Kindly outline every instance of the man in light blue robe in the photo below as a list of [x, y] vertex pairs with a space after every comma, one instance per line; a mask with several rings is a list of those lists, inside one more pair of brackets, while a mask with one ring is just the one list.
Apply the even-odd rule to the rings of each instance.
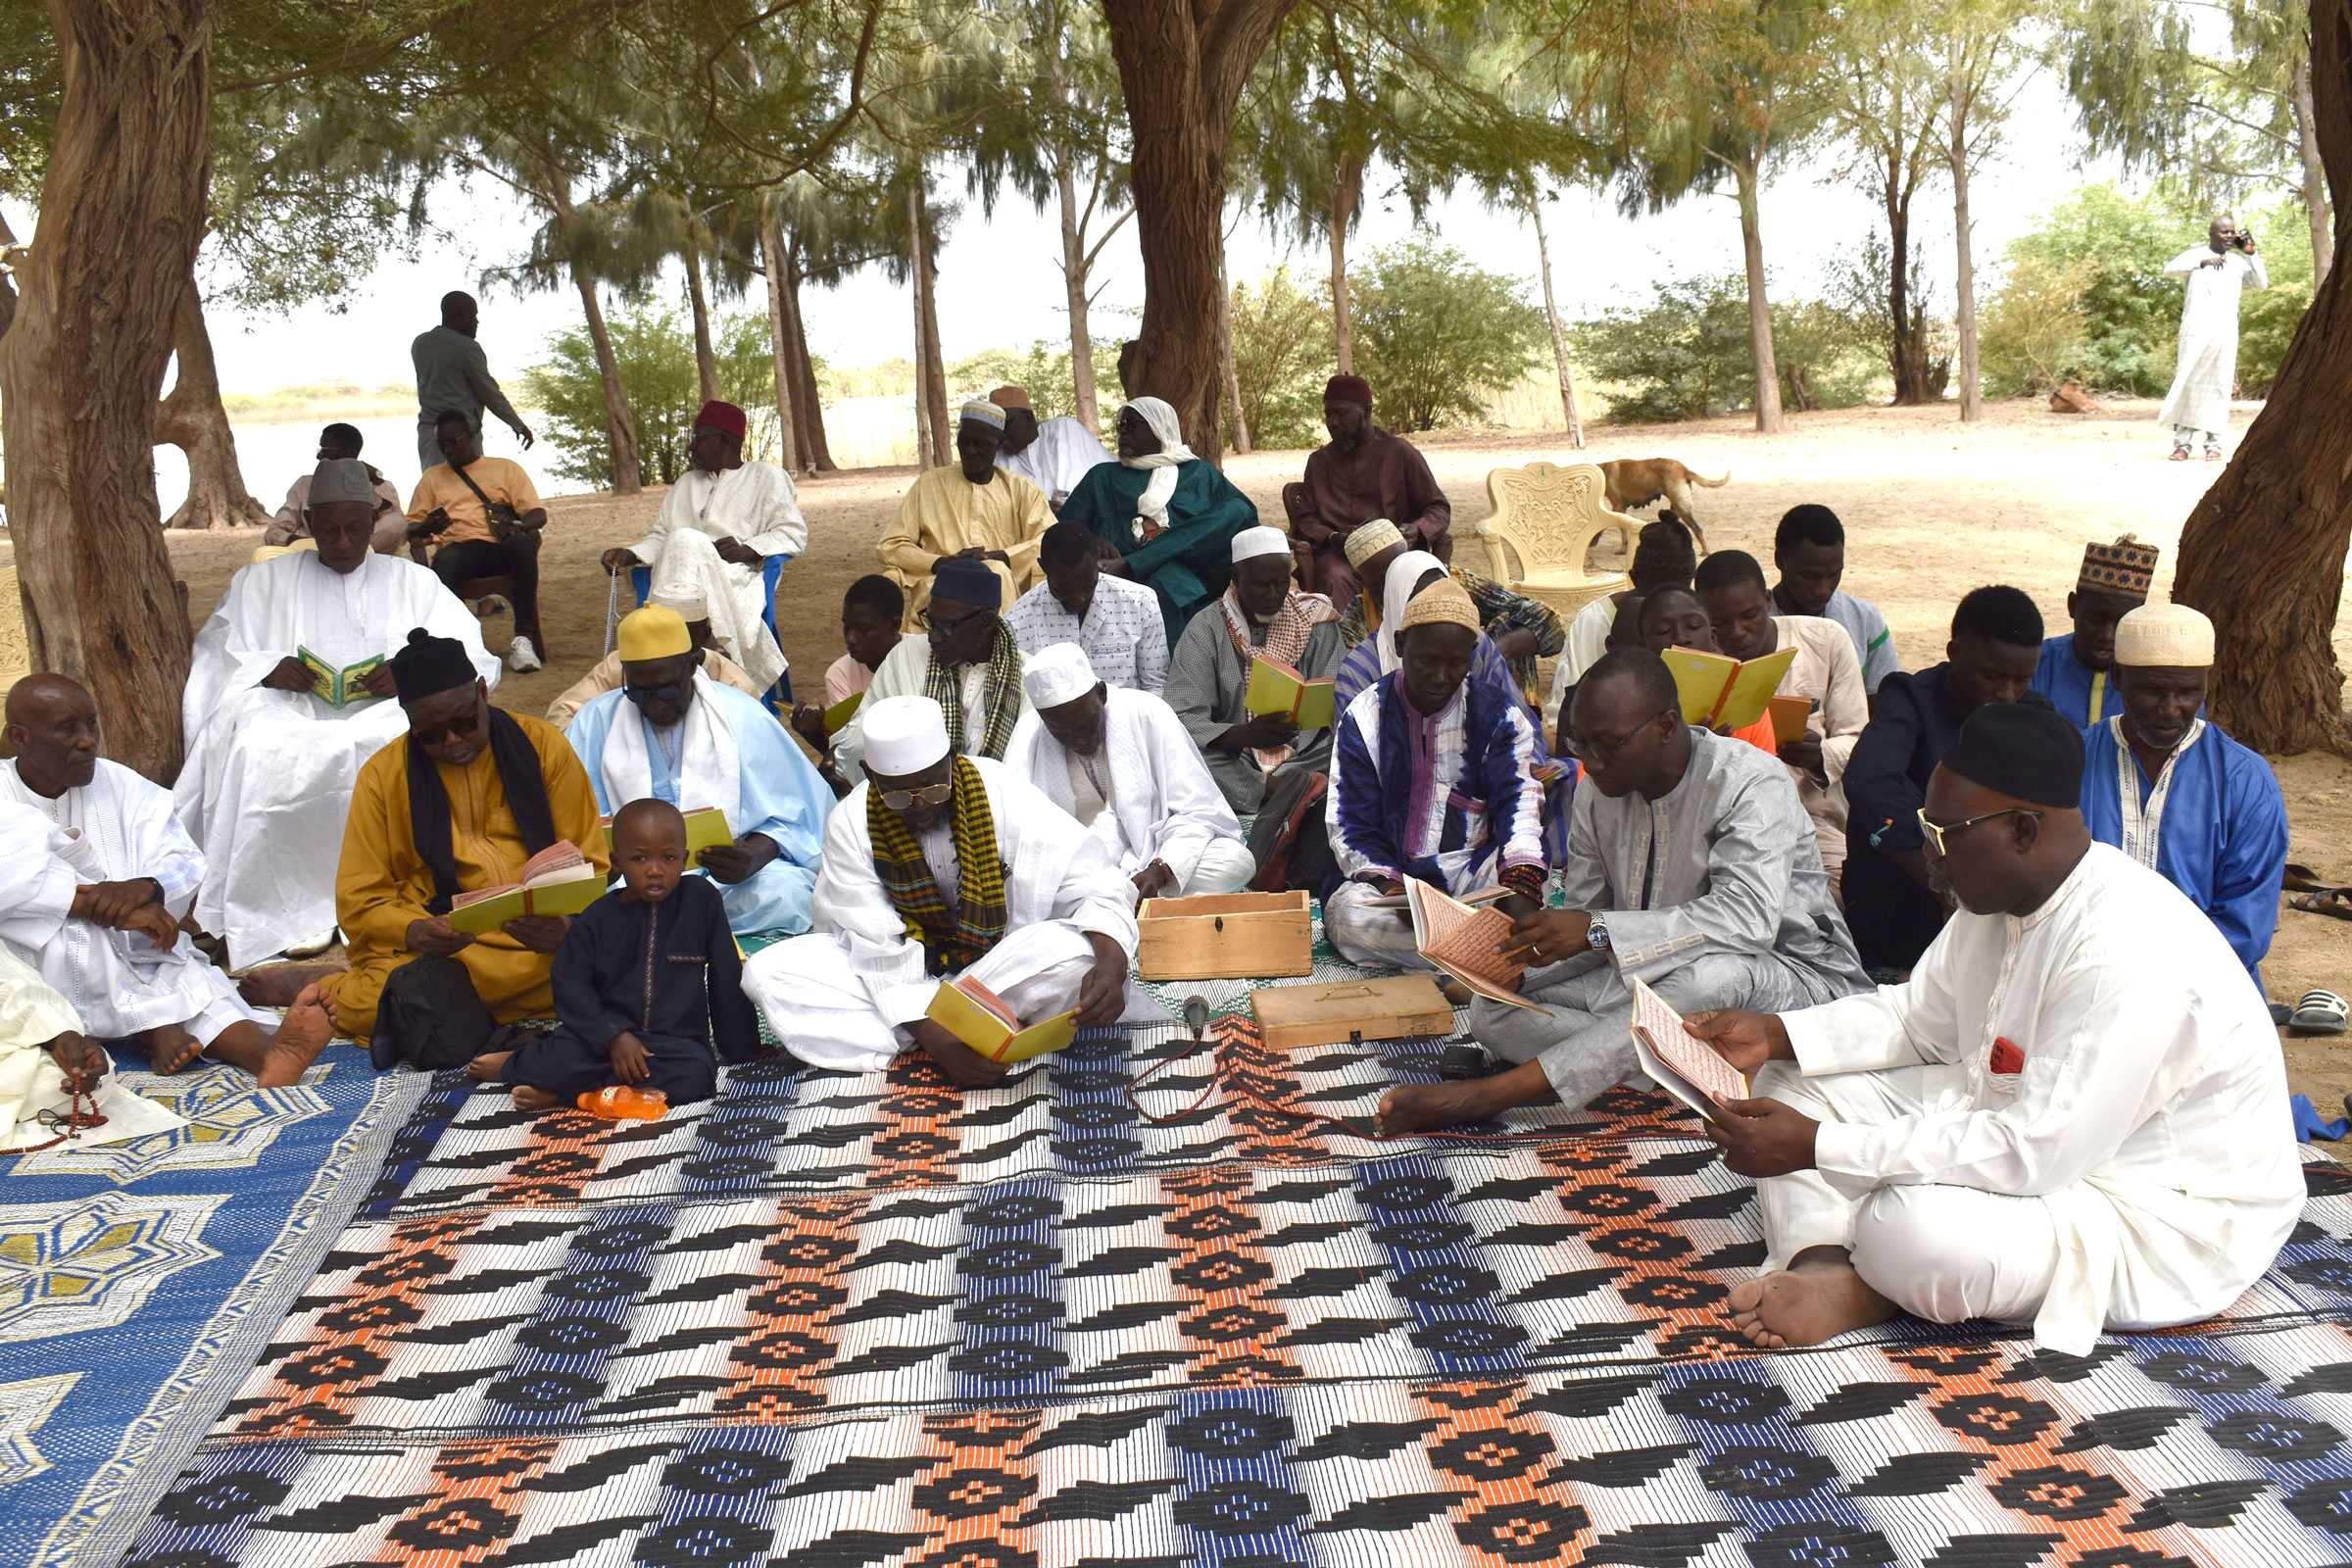
[[2214, 628], [2203, 614], [2182, 605], [2148, 605], [2125, 614], [2115, 636], [2115, 667], [2123, 711], [2088, 731], [2081, 808], [2092, 835], [2165, 877], [2211, 918], [2260, 987], [2259, 965], [2275, 936], [2288, 834], [2280, 786], [2268, 761], [2200, 716], [2214, 653]]
[[703, 850], [696, 864], [719, 885], [731, 929], [739, 936], [796, 934], [809, 930], [814, 879], [833, 793], [774, 717], [756, 700], [701, 674], [682, 619], [666, 607], [648, 607], [624, 618], [618, 633], [624, 686], [589, 701], [564, 732], [592, 781], [600, 811], [609, 819], [623, 804], [651, 796], [689, 811], [711, 807], [722, 812], [734, 841]]

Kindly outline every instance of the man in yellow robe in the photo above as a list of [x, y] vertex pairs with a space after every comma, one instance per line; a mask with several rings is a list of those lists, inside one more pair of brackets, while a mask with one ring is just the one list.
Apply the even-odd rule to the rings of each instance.
[[977, 401], [963, 405], [957, 428], [957, 466], [932, 468], [921, 475], [903, 499], [898, 515], [878, 543], [877, 554], [885, 571], [906, 595], [905, 630], [915, 629], [931, 596], [931, 577], [941, 562], [958, 557], [986, 560], [1007, 585], [1002, 601], [1008, 605], [1043, 579], [1038, 557], [1043, 534], [1055, 521], [1043, 491], [1028, 479], [1001, 471], [995, 465], [1004, 426], [1004, 412], [992, 403]]
[[[324, 976], [291, 965], [253, 977], [273, 991], [317, 979], [341, 1034], [368, 1044], [378, 1068], [405, 1062], [427, 1069], [461, 1064], [484, 1051], [501, 1024], [552, 1013], [551, 963], [570, 922], [554, 916], [521, 917], [479, 939], [454, 928], [446, 917], [452, 895], [519, 881], [528, 858], [558, 841], [569, 841], [604, 873], [610, 866], [591, 782], [560, 730], [535, 717], [495, 709], [461, 644], [418, 629], [390, 664], [410, 731], [364, 763], [354, 789], [337, 876], [337, 910], [351, 968]], [[248, 1000], [269, 1001], [248, 985]]]

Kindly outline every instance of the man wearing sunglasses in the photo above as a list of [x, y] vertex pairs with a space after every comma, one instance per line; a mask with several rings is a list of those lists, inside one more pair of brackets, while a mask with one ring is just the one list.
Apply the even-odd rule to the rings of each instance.
[[925, 1014], [943, 979], [965, 975], [998, 997], [1023, 1026], [1075, 1009], [1081, 1027], [1115, 1022], [1125, 1009], [1129, 960], [1136, 944], [1135, 890], [1100, 838], [1003, 763], [955, 752], [939, 706], [926, 697], [898, 696], [863, 704], [867, 742], [865, 782], [840, 803], [827, 824], [811, 933], [766, 948], [747, 961], [743, 984], [777, 1039], [806, 1063], [833, 1070], [876, 1072], [907, 1048], [923, 1051], [959, 1087], [981, 1087], [1004, 1080], [1009, 1069], [975, 1053]]
[[1740, 1330], [1758, 1347], [1809, 1346], [1905, 1310], [1939, 1324], [1977, 1317], [2032, 1326], [2039, 1347], [2083, 1356], [2103, 1331], [2133, 1332], [2200, 1321], [2227, 1307], [2269, 1267], [2296, 1222], [2304, 1197], [2280, 1052], [2261, 995], [2219, 930], [2163, 876], [2092, 838], [2078, 808], [2084, 754], [2078, 726], [2048, 707], [2006, 702], [1978, 709], [1933, 777], [1918, 818], [1930, 861], [1959, 908], [1905, 983], [1790, 1013], [1719, 1012], [1690, 1019], [1691, 1029], [1751, 1080], [1751, 1099], [1731, 1102], [1710, 1131], [1734, 1171], [1756, 1178], [1769, 1251], [1763, 1276], [1736, 1287], [1727, 1303]]
[[632, 802], [652, 797], [688, 811], [712, 808], [723, 814], [734, 841], [702, 850], [694, 864], [718, 885], [731, 930], [741, 935], [796, 934], [809, 929], [809, 902], [825, 819], [835, 801], [831, 790], [760, 701], [710, 679], [685, 620], [673, 610], [650, 605], [623, 617], [616, 634], [623, 687], [589, 701], [566, 729], [566, 739], [587, 769], [601, 809], [608, 818]]
[[866, 742], [865, 718], [879, 701], [892, 696], [925, 696], [941, 706], [952, 748], [960, 753], [1001, 760], [1006, 756], [1017, 723], [1029, 710], [1023, 686], [1024, 656], [1000, 611], [1003, 604], [1003, 581], [985, 563], [974, 559], [943, 561], [931, 579], [931, 602], [914, 616], [918, 635], [902, 638], [876, 669], [859, 709], [834, 739], [836, 771], [853, 785], [860, 778]]
[[377, 752], [361, 769], [346, 823], [337, 877], [337, 912], [350, 960], [347, 972], [290, 964], [261, 971], [245, 983], [244, 996], [258, 1004], [282, 1004], [316, 980], [341, 1033], [368, 1045], [379, 1069], [404, 1062], [428, 1069], [459, 1065], [487, 1051], [498, 1027], [525, 1017], [553, 1016], [552, 963], [570, 922], [557, 916], [524, 916], [479, 938], [459, 929], [446, 917], [455, 895], [519, 882], [528, 859], [563, 841], [574, 846], [602, 874], [609, 864], [593, 789], [562, 732], [535, 716], [495, 709], [464, 644], [418, 628], [389, 663], [408, 734]]
[[1485, 1079], [1392, 1089], [1380, 1104], [1381, 1130], [1391, 1136], [1490, 1119], [1512, 1107], [1553, 1100], [1578, 1107], [1639, 1072], [1629, 1031], [1632, 980], [1641, 978], [1680, 1011], [1729, 1006], [1799, 1007], [1863, 991], [1869, 986], [1821, 866], [1811, 820], [1784, 765], [1751, 744], [1684, 724], [1674, 678], [1656, 653], [1632, 647], [1607, 654], [1580, 681], [1564, 723], [1584, 772], [1571, 808], [1562, 907], [1518, 915], [1501, 951], [1526, 965], [1519, 991], [1536, 1010], [1481, 1000], [1471, 1006], [1470, 1029], [1483, 1046], [1513, 1066]]

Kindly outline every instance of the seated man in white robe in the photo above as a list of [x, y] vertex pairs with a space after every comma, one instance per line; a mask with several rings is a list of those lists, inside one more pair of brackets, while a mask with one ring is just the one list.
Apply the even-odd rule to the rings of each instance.
[[2083, 1356], [2103, 1330], [2135, 1332], [2196, 1322], [2226, 1309], [2268, 1269], [2298, 1222], [2305, 1196], [2281, 1055], [2260, 993], [2219, 930], [2165, 878], [2092, 838], [2077, 808], [2084, 752], [2075, 724], [2044, 707], [1995, 703], [1976, 710], [1931, 780], [1920, 817], [1931, 862], [1959, 906], [1906, 982], [1784, 1015], [1717, 1012], [1690, 1022], [1751, 1084], [1752, 1099], [1731, 1102], [1714, 1136], [1733, 1170], [1756, 1178], [1768, 1250], [1765, 1274], [1735, 1288], [1727, 1302], [1736, 1326], [1759, 1347], [1810, 1346], [1904, 1311], [1939, 1324], [1979, 1318], [2031, 1325], [2040, 1348]]
[[1394, 1088], [1380, 1103], [1380, 1129], [1391, 1136], [1489, 1119], [1511, 1107], [1549, 1101], [1579, 1107], [1640, 1072], [1629, 1030], [1633, 980], [1641, 979], [1680, 1011], [1737, 1006], [1784, 1008], [1827, 1002], [1867, 989], [1869, 982], [1830, 893], [1808, 819], [1784, 767], [1752, 744], [1684, 724], [1675, 683], [1659, 656], [1642, 647], [1607, 653], [1580, 681], [1565, 720], [1568, 742], [1585, 768], [1573, 800], [1562, 878], [1565, 906], [1518, 915], [1502, 950], [1526, 965], [1518, 990], [1536, 1010], [1481, 999], [1470, 1009], [1470, 1033], [1509, 1068], [1480, 1079]]
[[834, 766], [840, 777], [854, 785], [862, 775], [866, 716], [885, 697], [925, 696], [941, 706], [952, 747], [958, 754], [1003, 760], [1007, 758], [1018, 722], [1028, 710], [1021, 677], [1025, 660], [1003, 613], [1003, 580], [982, 560], [944, 560], [931, 578], [931, 600], [916, 617], [922, 635], [903, 637], [876, 668], [859, 709], [834, 738]]
[[685, 622], [674, 611], [652, 605], [622, 618], [617, 639], [624, 685], [586, 704], [564, 733], [593, 784], [600, 813], [610, 819], [626, 804], [651, 797], [687, 810], [713, 807], [724, 814], [735, 841], [702, 851], [698, 866], [718, 885], [731, 930], [740, 936], [806, 932], [825, 817], [834, 804], [834, 794], [761, 703], [701, 674]]
[[351, 679], [341, 707], [320, 696], [318, 675], [301, 656], [338, 672], [390, 655], [419, 626], [461, 642], [487, 683], [496, 685], [503, 668], [484, 647], [476, 618], [423, 564], [369, 552], [374, 500], [366, 468], [355, 461], [321, 463], [314, 477], [309, 508], [318, 548], [241, 568], [196, 638], [182, 704], [188, 754], [172, 795], [178, 820], [202, 852], [208, 872], [193, 908], [197, 924], [225, 941], [230, 966], [240, 970], [282, 954], [318, 950], [332, 942], [336, 922], [334, 878], [353, 786], [362, 763], [407, 729], [388, 669], [381, 662]]
[[103, 1049], [83, 1034], [80, 1020], [68, 1002], [4, 946], [0, 946], [0, 1152], [15, 1152], [26, 1146], [44, 1144], [57, 1135], [44, 1124], [46, 1118], [70, 1116], [76, 1097], [95, 1098], [111, 1062]]
[[1024, 682], [1035, 713], [1022, 721], [1006, 760], [1008, 765], [1102, 841], [1138, 899], [1226, 893], [1246, 888], [1255, 868], [1238, 821], [1181, 722], [1162, 699], [1149, 692], [1113, 687], [1100, 679], [1084, 648], [1059, 642], [1027, 658]]
[[0, 851], [0, 938], [72, 1004], [91, 1035], [140, 1044], [158, 1072], [174, 1073], [205, 1053], [253, 1074], [267, 1088], [295, 1083], [333, 1032], [315, 995], [302, 998], [275, 1029], [242, 1001], [228, 977], [202, 956], [178, 925], [204, 874], [204, 859], [172, 814], [171, 795], [127, 768], [98, 757], [99, 717], [88, 692], [63, 675], [37, 674], [19, 681], [6, 698], [6, 736], [16, 756], [0, 766], [0, 801], [55, 827], [49, 836], [10, 831]]
[[[728, 686], [757, 700], [764, 698], [765, 688], [757, 686], [739, 665], [718, 650], [709, 622], [708, 601], [700, 588], [688, 586], [675, 586], [650, 593], [647, 605], [664, 607], [676, 612], [686, 625], [693, 648], [701, 660], [700, 671], [716, 683]], [[616, 648], [549, 704], [548, 722], [564, 727], [595, 697], [622, 688], [621, 658]]]
[[1057, 513], [1061, 504], [1092, 467], [1116, 461], [1095, 431], [1073, 416], [1062, 416], [1039, 421], [1026, 388], [1006, 384], [991, 391], [988, 400], [1005, 413], [1003, 438], [994, 461], [998, 471], [1028, 479], [1044, 493], [1050, 507]]
[[699, 588], [704, 594], [717, 644], [764, 692], [786, 672], [787, 662], [768, 625], [762, 573], [767, 556], [798, 556], [807, 549], [808, 531], [790, 475], [778, 466], [741, 456], [749, 421], [743, 409], [713, 399], [697, 412], [688, 452], [691, 466], [668, 491], [647, 536], [632, 545], [606, 551], [601, 561], [607, 572], [618, 574], [638, 564], [650, 565], [652, 588]]
[[1002, 999], [1025, 1026], [1075, 1008], [1082, 1028], [1114, 1022], [1125, 1007], [1126, 977], [1137, 939], [1132, 886], [1113, 865], [1104, 845], [1002, 763], [954, 753], [940, 708], [926, 697], [899, 697], [867, 702], [867, 778], [830, 817], [814, 898], [814, 932], [765, 949], [747, 961], [743, 985], [776, 1037], [809, 1065], [840, 1071], [877, 1072], [907, 1048], [922, 1050], [959, 1087], [1001, 1082], [1009, 1068], [981, 1056], [925, 1015], [942, 978], [966, 974]]

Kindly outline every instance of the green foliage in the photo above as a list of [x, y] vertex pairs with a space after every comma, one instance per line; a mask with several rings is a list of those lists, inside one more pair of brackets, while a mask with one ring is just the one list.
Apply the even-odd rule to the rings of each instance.
[[[1034, 342], [1024, 355], [1007, 349], [990, 350], [945, 368], [952, 401], [963, 397], [978, 397], [1003, 384], [1022, 385], [1029, 393], [1039, 421], [1076, 412], [1074, 362], [1068, 343]], [[1106, 424], [1099, 433], [1109, 445], [1108, 422], [1115, 413], [1117, 343], [1097, 339], [1091, 344], [1100, 408]]]
[[[1672, 277], [1655, 282], [1648, 304], [1611, 310], [1572, 333], [1579, 355], [1607, 389], [1610, 418], [1625, 422], [1662, 422], [1721, 416], [1751, 406], [1754, 388], [1744, 274], [1734, 272], [1703, 278]], [[1851, 407], [1864, 401], [1883, 372], [1870, 324], [1858, 314], [1823, 300], [1780, 301], [1772, 307], [1776, 353], [1787, 406], [1797, 410]]]
[[[1253, 292], [1246, 283], [1233, 287], [1229, 317], [1239, 400], [1255, 446], [1273, 449], [1310, 447], [1321, 443], [1321, 388], [1329, 372], [1328, 347], [1334, 331], [1326, 302], [1295, 284], [1286, 267], [1266, 275]], [[1235, 434], [1228, 416], [1226, 433], [1229, 443]]]
[[2269, 280], [2267, 289], [2246, 292], [2241, 316], [2237, 374], [2241, 396], [2268, 397], [2285, 354], [2315, 294], [2314, 262], [2310, 244], [2307, 211], [2299, 198], [2290, 197], [2255, 214], [2244, 215], [2244, 220], [2255, 235]]
[[[1989, 304], [1984, 337], [1988, 390], [2000, 395], [2032, 390], [2036, 381], [2014, 372], [2050, 352], [2065, 312], [2053, 308], [2070, 284], [2078, 294], [2082, 335], [2052, 370], [2059, 380], [2072, 376], [2096, 389], [2144, 396], [2161, 395], [2170, 380], [2183, 292], [2180, 279], [2165, 277], [2163, 269], [2175, 254], [2202, 237], [2206, 219], [2178, 211], [2156, 198], [2132, 196], [2105, 184], [2084, 187], [2054, 208], [2037, 227], [2008, 247], [2006, 280]], [[2025, 334], [2014, 346], [1996, 340], [1996, 321]]]
[[[672, 311], [640, 307], [609, 317], [608, 325], [619, 375], [636, 415], [646, 482], [672, 483], [683, 467], [693, 416], [702, 402], [691, 328]], [[545, 413], [541, 434], [555, 451], [552, 472], [605, 489], [612, 483], [603, 384], [587, 330], [583, 326], [564, 329], [548, 339], [547, 360], [524, 374], [525, 401]], [[746, 456], [772, 456], [776, 446], [773, 368], [765, 318], [748, 314], [722, 322], [716, 341], [721, 397], [746, 409], [750, 418]]]
[[1985, 393], [1992, 396], [2026, 396], [2046, 391], [2077, 375], [2086, 356], [2091, 320], [2083, 299], [2097, 268], [2087, 257], [2061, 261], [2045, 257], [2027, 257], [2013, 263], [1999, 291], [1987, 304], [1981, 317], [1981, 366]]
[[1350, 283], [1360, 370], [1377, 387], [1381, 423], [1399, 432], [1429, 429], [1449, 417], [1471, 419], [1483, 415], [1486, 390], [1511, 385], [1533, 365], [1548, 337], [1542, 310], [1527, 301], [1517, 280], [1477, 268], [1459, 251], [1424, 237], [1374, 252]]

